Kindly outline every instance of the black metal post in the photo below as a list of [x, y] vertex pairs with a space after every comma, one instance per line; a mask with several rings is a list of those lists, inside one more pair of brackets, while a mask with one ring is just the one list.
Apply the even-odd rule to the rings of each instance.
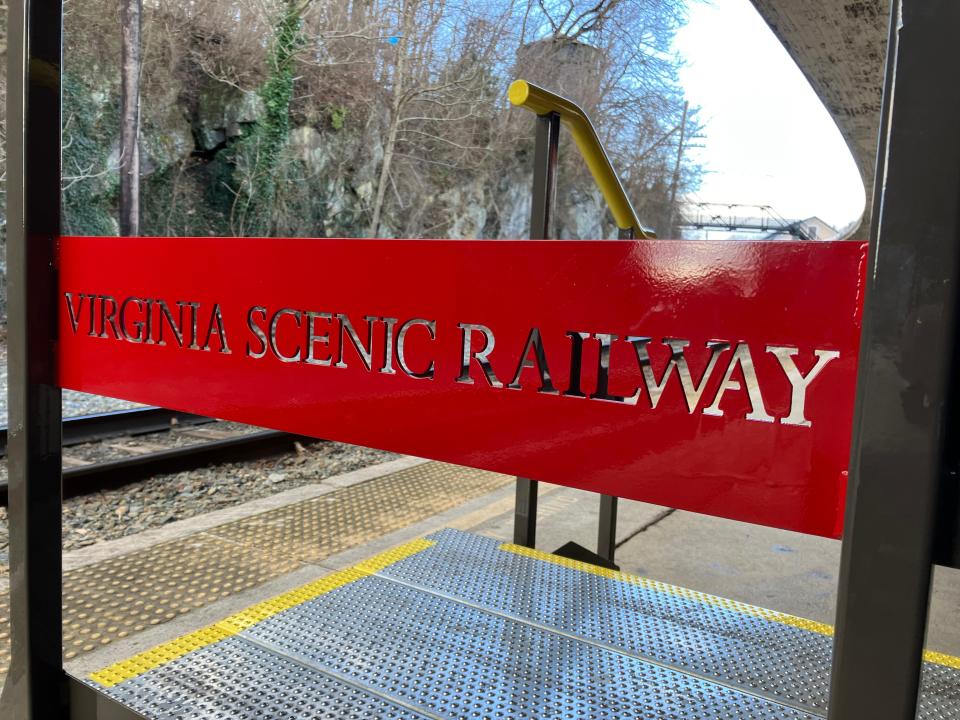
[[560, 123], [560, 117], [556, 112], [537, 117], [534, 163], [532, 207], [530, 226], [530, 239], [549, 239], [553, 237], [553, 209], [555, 205]]
[[[559, 146], [560, 116], [554, 112], [537, 117], [530, 230], [530, 239], [550, 239], [553, 234], [553, 208], [555, 204], [558, 150]], [[536, 535], [538, 482], [525, 478], [517, 478], [514, 526], [514, 544], [535, 548]]]
[[880, 150], [886, 172], [877, 175], [876, 193], [883, 193], [869, 265], [845, 533], [842, 555], [829, 715], [830, 719], [913, 720], [916, 716], [922, 652], [928, 609], [937, 504], [941, 489], [956, 336], [958, 266], [960, 262], [960, 139], [955, 120], [960, 114], [960, 66], [957, 62], [956, 28], [960, 26], [960, 4], [953, 0], [902, 0], [900, 18], [893, 2], [892, 64], [884, 87], [890, 109], [881, 122], [889, 123], [886, 146]]
[[538, 481], [518, 477], [516, 481], [516, 491], [514, 521], [514, 543], [526, 547], [535, 548], [536, 542], [538, 492]]
[[[613, 566], [615, 562], [618, 503], [618, 498], [614, 496], [601, 495], [599, 512], [597, 554]], [[628, 240], [636, 238], [634, 228], [620, 229], [618, 233], [618, 240]]]
[[61, 393], [56, 381], [56, 297], [55, 244], [60, 232], [61, 64], [62, 0], [16, 0], [8, 6], [7, 95], [8, 399], [9, 419], [8, 454], [9, 487], [11, 644], [12, 660], [0, 703], [1, 717], [19, 720], [47, 720], [64, 716], [68, 704], [66, 677], [62, 670], [61, 587]]
[[618, 501], [617, 496], [601, 495], [599, 513], [597, 554], [602, 558], [613, 564], [615, 559]]

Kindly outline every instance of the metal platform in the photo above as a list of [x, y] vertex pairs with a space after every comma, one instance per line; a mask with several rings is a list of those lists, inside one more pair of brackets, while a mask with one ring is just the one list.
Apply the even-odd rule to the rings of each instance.
[[[69, 661], [303, 567], [362, 544], [513, 483], [512, 477], [429, 461], [346, 487], [326, 486], [330, 492], [259, 513], [174, 540], [68, 571], [63, 574], [63, 632], [64, 658]], [[0, 591], [0, 687], [10, 660], [9, 593]]]
[[[218, 623], [93, 673], [85, 682], [149, 718], [605, 718], [787, 720], [825, 716], [833, 631], [828, 626], [453, 530], [444, 530], [252, 607]], [[928, 652], [924, 668], [921, 720], [960, 719], [960, 659]]]

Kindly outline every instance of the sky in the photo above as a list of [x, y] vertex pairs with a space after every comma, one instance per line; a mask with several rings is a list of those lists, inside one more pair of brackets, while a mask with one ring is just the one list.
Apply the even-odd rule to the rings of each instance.
[[700, 190], [690, 200], [709, 202], [769, 205], [782, 216], [797, 220], [817, 215], [839, 229], [860, 218], [865, 198], [860, 176], [840, 132], [799, 69], [748, 0], [689, 0], [689, 24], [679, 32], [674, 47], [687, 62], [680, 75], [689, 102], [701, 108], [699, 118], [704, 127], [703, 148], [694, 151], [706, 170]]

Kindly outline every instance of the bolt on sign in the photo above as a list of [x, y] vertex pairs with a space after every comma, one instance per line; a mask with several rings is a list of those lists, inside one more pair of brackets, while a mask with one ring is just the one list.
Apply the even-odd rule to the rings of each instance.
[[60, 382], [63, 387], [309, 435], [381, 448], [714, 515], [834, 537], [841, 533], [852, 419], [866, 246], [862, 243], [619, 241], [497, 241], [63, 237], [60, 242]]

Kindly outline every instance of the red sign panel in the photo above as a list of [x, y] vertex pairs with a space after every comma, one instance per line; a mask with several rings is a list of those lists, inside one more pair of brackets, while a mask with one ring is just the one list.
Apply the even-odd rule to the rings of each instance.
[[65, 237], [60, 242], [60, 382], [63, 387], [524, 476], [632, 499], [821, 535], [838, 536], [841, 530], [857, 359], [865, 246], [858, 243], [622, 241], [499, 241]]

